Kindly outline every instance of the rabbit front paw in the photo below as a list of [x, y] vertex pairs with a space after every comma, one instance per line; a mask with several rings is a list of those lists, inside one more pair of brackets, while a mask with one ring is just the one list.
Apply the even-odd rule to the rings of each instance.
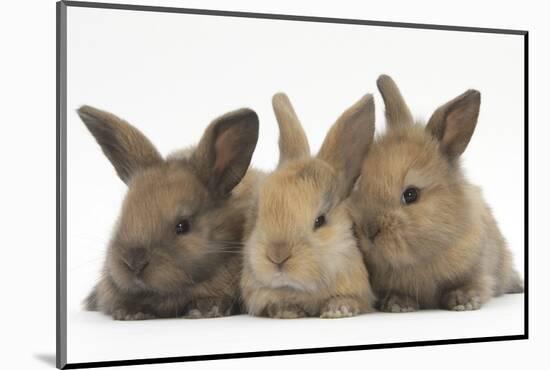
[[418, 310], [419, 308], [418, 302], [409, 297], [400, 295], [392, 294], [386, 298], [381, 301], [379, 307], [380, 311], [387, 312], [396, 313], [413, 312]]
[[307, 313], [299, 306], [295, 304], [289, 304], [271, 303], [267, 305], [265, 311], [267, 316], [271, 318], [290, 319], [303, 317], [307, 317]]
[[142, 312], [132, 312], [128, 310], [122, 308], [118, 308], [118, 309], [113, 310], [112, 314], [113, 320], [126, 321], [147, 320], [156, 318], [156, 316], [150, 313]]
[[477, 310], [481, 308], [481, 298], [479, 294], [476, 290], [469, 290], [457, 289], [449, 292], [444, 296], [443, 301], [443, 308], [450, 310], [457, 311], [466, 311]]
[[195, 319], [200, 318], [210, 318], [221, 317], [230, 315], [231, 311], [231, 302], [228, 300], [220, 298], [204, 298], [196, 301], [192, 307], [183, 318]]
[[324, 306], [321, 311], [320, 318], [339, 318], [357, 316], [360, 312], [360, 305], [358, 301], [351, 298], [346, 298], [339, 297], [335, 298], [331, 298]]

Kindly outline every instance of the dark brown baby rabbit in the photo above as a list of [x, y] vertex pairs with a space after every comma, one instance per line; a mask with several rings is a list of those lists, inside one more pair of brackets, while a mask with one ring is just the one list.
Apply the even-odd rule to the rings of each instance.
[[234, 313], [238, 305], [238, 291], [241, 263], [241, 240], [250, 197], [246, 196], [254, 181], [254, 173], [247, 172], [258, 137], [258, 116], [250, 109], [241, 109], [219, 117], [208, 126], [197, 146], [164, 159], [141, 132], [126, 122], [109, 113], [84, 105], [78, 113], [128, 188], [116, 226], [109, 244], [101, 278], [85, 302], [86, 309], [102, 311], [118, 320], [136, 320], [160, 317], [215, 317]]

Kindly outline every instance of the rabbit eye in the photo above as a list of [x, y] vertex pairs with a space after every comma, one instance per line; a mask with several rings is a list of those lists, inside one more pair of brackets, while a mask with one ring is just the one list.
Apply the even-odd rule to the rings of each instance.
[[419, 189], [415, 187], [409, 187], [403, 192], [402, 197], [402, 202], [406, 205], [408, 205], [417, 201], [419, 193]]
[[326, 224], [326, 219], [324, 215], [321, 215], [315, 219], [314, 224], [314, 229], [317, 229], [321, 227]]
[[189, 232], [190, 228], [190, 224], [188, 220], [184, 219], [184, 220], [179, 221], [177, 225], [176, 226], [176, 234], [179, 235], [185, 234]]

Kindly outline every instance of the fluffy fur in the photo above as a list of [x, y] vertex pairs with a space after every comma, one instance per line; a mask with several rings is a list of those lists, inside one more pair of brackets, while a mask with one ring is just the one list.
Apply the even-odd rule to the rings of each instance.
[[[235, 313], [239, 295], [238, 291], [241, 265], [241, 245], [247, 213], [250, 207], [250, 193], [256, 180], [253, 171], [246, 174], [258, 137], [258, 117], [252, 110], [243, 109], [226, 114], [210, 124], [197, 146], [164, 159], [141, 132], [126, 122], [113, 115], [88, 106], [82, 106], [78, 113], [113, 165], [119, 176], [129, 187], [108, 248], [101, 278], [85, 302], [87, 310], [99, 310], [118, 320], [134, 320], [161, 317], [213, 317]], [[183, 225], [182, 232], [176, 233], [178, 223]]]
[[[460, 311], [477, 309], [492, 296], [523, 291], [523, 283], [513, 268], [510, 252], [493, 216], [479, 189], [466, 181], [460, 166], [459, 157], [466, 147], [476, 126], [480, 103], [480, 93], [474, 90], [469, 90], [436, 110], [426, 126], [413, 122], [412, 116], [393, 80], [387, 76], [381, 76], [377, 82], [386, 106], [387, 132], [376, 140], [363, 166], [362, 173], [350, 198], [351, 211], [374, 289], [380, 300], [379, 307], [382, 311], [407, 312], [422, 308], [441, 308]], [[417, 201], [406, 205], [402, 198], [403, 191], [412, 186], [419, 188]]]
[[[359, 175], [361, 163], [374, 136], [374, 103], [371, 95], [367, 95], [342, 115], [330, 130], [318, 155], [311, 158], [306, 136], [286, 95], [277, 93], [272, 100], [280, 131], [280, 164], [278, 169], [266, 177], [259, 188], [255, 219], [245, 246], [241, 286], [244, 303], [249, 314], [279, 318], [292, 318], [308, 316], [319, 316], [325, 318], [346, 317], [369, 311], [374, 300], [368, 280], [368, 276], [353, 231], [345, 200], [353, 183]], [[321, 216], [326, 220], [325, 224], [315, 227]]]

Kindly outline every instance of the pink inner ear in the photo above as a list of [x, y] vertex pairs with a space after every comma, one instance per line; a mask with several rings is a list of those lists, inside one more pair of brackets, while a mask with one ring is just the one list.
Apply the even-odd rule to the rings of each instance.
[[237, 152], [237, 145], [235, 135], [232, 135], [231, 130], [227, 130], [218, 137], [216, 141], [215, 146], [216, 157], [214, 165], [214, 173], [218, 174], [222, 173], [226, 169], [236, 156]]

